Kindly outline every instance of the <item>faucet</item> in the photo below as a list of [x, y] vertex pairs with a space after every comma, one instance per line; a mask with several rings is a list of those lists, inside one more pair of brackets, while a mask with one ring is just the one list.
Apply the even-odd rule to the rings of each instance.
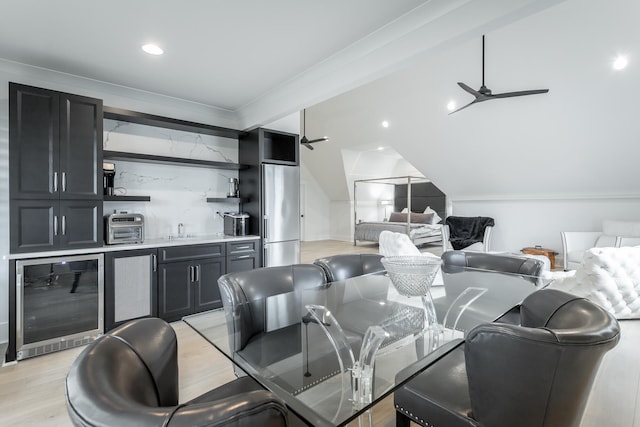
[[184, 233], [184, 225], [183, 223], [179, 223], [178, 226], [178, 236], [182, 237]]

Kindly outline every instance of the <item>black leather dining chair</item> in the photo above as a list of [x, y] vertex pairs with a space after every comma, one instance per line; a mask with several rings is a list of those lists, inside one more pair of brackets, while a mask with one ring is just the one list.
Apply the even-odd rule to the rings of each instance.
[[160, 427], [183, 426], [227, 425], [232, 426], [286, 426], [288, 414], [284, 404], [250, 378], [244, 377], [221, 386], [185, 403], [179, 404], [177, 341], [173, 328], [158, 317], [133, 320], [103, 335], [87, 346], [73, 363], [66, 378], [65, 393], [68, 413], [75, 426], [156, 426]]
[[339, 281], [358, 276], [367, 274], [383, 272], [385, 269], [381, 262], [382, 255], [376, 254], [341, 254], [317, 259], [312, 263], [319, 266], [324, 270], [328, 282]]
[[538, 259], [517, 254], [498, 253], [470, 252], [455, 250], [442, 253], [442, 270], [446, 273], [453, 273], [461, 271], [465, 268], [470, 268], [517, 274], [522, 275], [525, 279], [536, 283], [535, 278], [540, 276], [545, 268], [545, 263]]
[[[593, 381], [603, 356], [618, 343], [620, 336], [619, 326], [615, 318], [601, 307], [585, 299], [556, 290], [543, 289], [528, 296], [520, 306], [520, 325], [493, 323], [480, 325], [471, 331], [463, 344], [413, 378], [396, 392], [394, 398], [398, 426], [408, 426], [410, 421], [429, 427], [447, 426], [502, 427], [508, 426], [529, 427], [578, 427]], [[405, 380], [410, 371], [406, 370], [398, 374], [397, 381]]]
[[[457, 298], [468, 288], [470, 284], [478, 286], [477, 278], [469, 279], [467, 269], [473, 269], [473, 274], [487, 276], [486, 280], [490, 281], [491, 287], [487, 289], [488, 293], [469, 306], [459, 320], [459, 329], [468, 331], [468, 325], [476, 325], [486, 319], [486, 312], [495, 312], [497, 306], [503, 306], [505, 311], [511, 307], [511, 291], [516, 288], [530, 288], [533, 292], [541, 281], [540, 277], [545, 268], [545, 264], [542, 260], [517, 254], [494, 253], [455, 251], [449, 251], [442, 254], [442, 263], [443, 281], [445, 294], [434, 298], [434, 303], [439, 321], [444, 323], [446, 313], [453, 305]], [[519, 317], [517, 308], [506, 314], [501, 321], [509, 323], [519, 323]]]
[[300, 290], [327, 286], [326, 278], [323, 270], [318, 266], [310, 264], [297, 264], [285, 266], [268, 267], [226, 274], [217, 279], [221, 293], [229, 339], [230, 350], [250, 362], [253, 367], [265, 367], [291, 356], [301, 351], [301, 318], [307, 314], [302, 312]]

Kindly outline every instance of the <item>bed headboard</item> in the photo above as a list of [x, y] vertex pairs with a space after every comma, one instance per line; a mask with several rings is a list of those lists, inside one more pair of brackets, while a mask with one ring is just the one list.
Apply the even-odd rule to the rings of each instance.
[[[429, 206], [438, 213], [442, 219], [446, 218], [446, 195], [431, 182], [424, 183], [415, 183], [411, 184], [411, 210], [414, 212], [422, 212]], [[407, 189], [407, 184], [396, 184], [394, 198], [394, 211], [400, 211], [408, 206]]]

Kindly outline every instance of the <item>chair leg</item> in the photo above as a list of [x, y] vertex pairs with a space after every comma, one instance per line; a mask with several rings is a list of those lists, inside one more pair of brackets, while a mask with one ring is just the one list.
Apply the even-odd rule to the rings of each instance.
[[411, 422], [410, 418], [409, 418], [400, 412], [396, 410], [396, 427], [410, 427], [410, 422]]

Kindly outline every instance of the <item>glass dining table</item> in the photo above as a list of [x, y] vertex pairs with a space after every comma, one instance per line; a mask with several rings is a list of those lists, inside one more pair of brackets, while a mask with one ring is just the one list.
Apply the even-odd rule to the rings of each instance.
[[[542, 278], [460, 267], [448, 272], [441, 272], [440, 286], [431, 286], [429, 299], [436, 314], [437, 322], [429, 321], [424, 299], [400, 296], [387, 274], [364, 275], [318, 287], [301, 289], [248, 302], [235, 307], [225, 307], [224, 319], [219, 312], [207, 312], [188, 316], [182, 319], [233, 362], [237, 374], [250, 376], [285, 402], [288, 408], [310, 426], [343, 426], [366, 414], [371, 417], [370, 409], [412, 377], [463, 343], [467, 332], [479, 324], [496, 321], [517, 321], [517, 312], [513, 309], [528, 295], [546, 286], [549, 281]], [[259, 317], [264, 328], [247, 338], [237, 339], [244, 324], [250, 316]]]

